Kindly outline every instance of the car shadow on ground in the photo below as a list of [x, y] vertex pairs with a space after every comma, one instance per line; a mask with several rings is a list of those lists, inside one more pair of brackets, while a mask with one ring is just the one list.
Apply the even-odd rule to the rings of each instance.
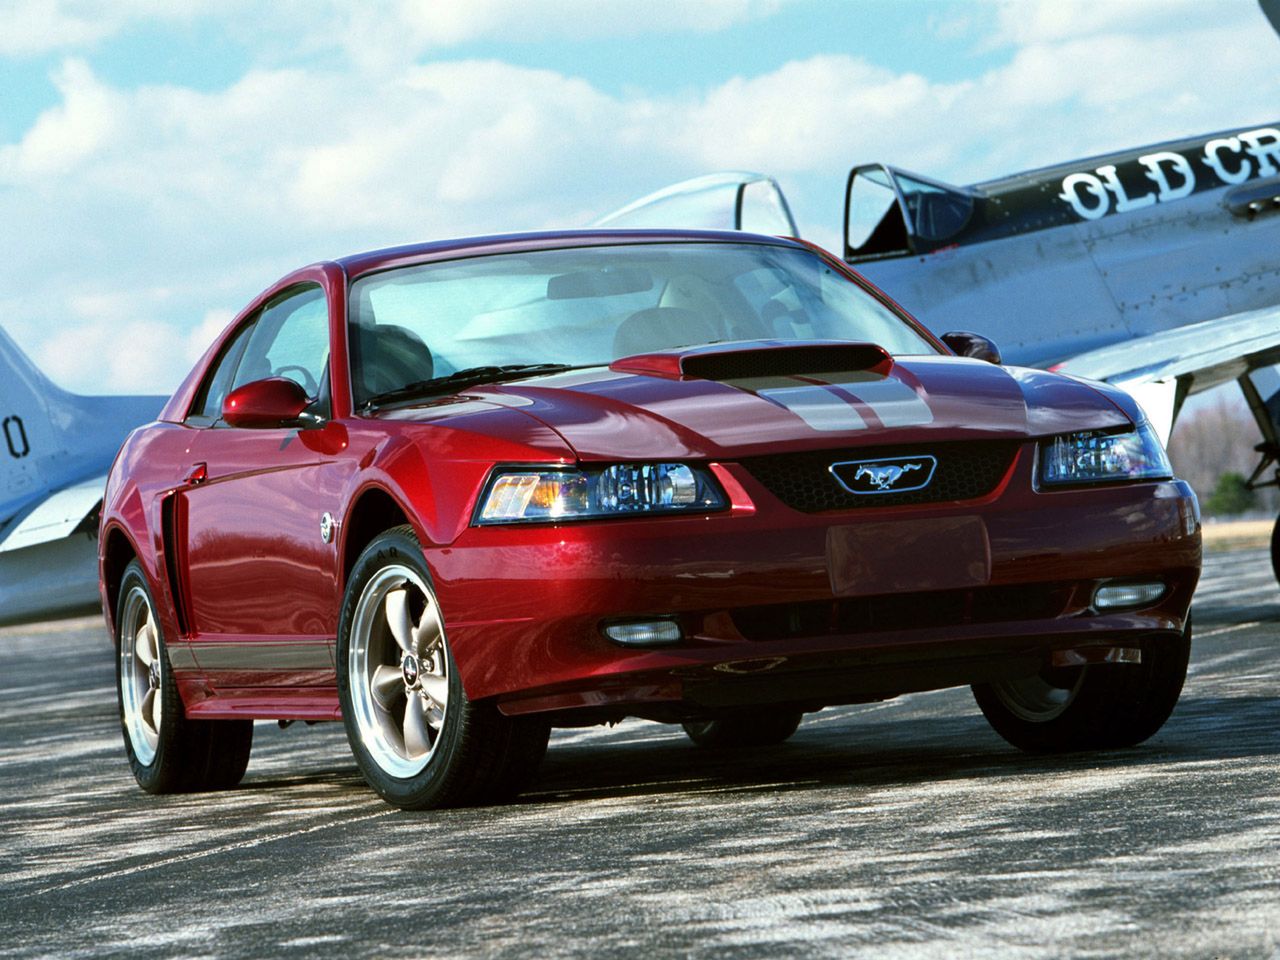
[[[711, 751], [696, 747], [673, 727], [636, 724], [614, 739], [597, 734], [567, 743], [554, 738], [536, 781], [514, 802], [520, 805], [537, 805], [575, 800], [675, 795], [696, 790], [728, 790], [745, 793], [813, 790], [833, 786], [870, 788], [908, 786], [966, 778], [1019, 778], [1038, 774], [1159, 767], [1182, 763], [1280, 757], [1280, 697], [1184, 696], [1166, 726], [1149, 741], [1134, 748], [1052, 755], [1027, 755], [1004, 743], [978, 714], [957, 709], [890, 721], [822, 712], [811, 716], [790, 741], [777, 747]], [[350, 758], [344, 738], [333, 737], [329, 744], [293, 756], [304, 769], [251, 773], [236, 790], [254, 793], [318, 788], [322, 791], [368, 790]]]
[[592, 742], [552, 746], [537, 781], [517, 801], [523, 804], [557, 802], [569, 799], [618, 798], [720, 788], [746, 792], [812, 789], [833, 786], [904, 786], [968, 777], [998, 778], [1087, 770], [1134, 768], [1248, 757], [1280, 757], [1280, 697], [1185, 697], [1166, 726], [1147, 743], [1131, 748], [1052, 755], [1028, 755], [1004, 744], [978, 715], [946, 715], [887, 722], [867, 722], [852, 718], [801, 730], [787, 743], [776, 747], [714, 751], [699, 749], [683, 738], [633, 743]]

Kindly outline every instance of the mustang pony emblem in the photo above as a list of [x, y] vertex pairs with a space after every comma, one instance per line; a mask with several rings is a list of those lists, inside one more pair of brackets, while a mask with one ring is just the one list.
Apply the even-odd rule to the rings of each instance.
[[907, 493], [925, 488], [932, 482], [937, 465], [936, 457], [928, 455], [909, 455], [883, 459], [836, 462], [829, 467], [829, 472], [842, 487], [851, 494], [866, 495]]
[[855, 481], [867, 477], [878, 490], [889, 490], [906, 473], [913, 470], [920, 470], [923, 466], [918, 461], [901, 465], [893, 464], [882, 466], [860, 466], [854, 476]]

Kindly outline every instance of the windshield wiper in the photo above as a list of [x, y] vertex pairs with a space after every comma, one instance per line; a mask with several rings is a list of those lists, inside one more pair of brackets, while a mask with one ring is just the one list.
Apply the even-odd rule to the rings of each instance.
[[415, 381], [395, 389], [376, 394], [365, 401], [359, 408], [363, 411], [369, 411], [398, 401], [422, 398], [442, 393], [450, 393], [466, 387], [489, 383], [493, 383], [574, 369], [571, 365], [555, 363], [488, 365], [465, 368], [444, 376]]

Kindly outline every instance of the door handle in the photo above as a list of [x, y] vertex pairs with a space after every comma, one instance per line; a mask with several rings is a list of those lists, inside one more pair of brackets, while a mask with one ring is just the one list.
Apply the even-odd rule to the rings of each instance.
[[198, 485], [206, 481], [208, 477], [207, 463], [203, 462], [197, 463], [186, 477], [184, 482], [189, 485]]

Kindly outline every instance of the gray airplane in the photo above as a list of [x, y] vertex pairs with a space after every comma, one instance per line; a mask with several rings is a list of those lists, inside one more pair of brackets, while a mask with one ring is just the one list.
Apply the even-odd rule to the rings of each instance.
[[98, 518], [108, 470], [124, 437], [136, 426], [155, 418], [166, 398], [156, 396], [83, 397], [58, 389], [25, 357], [9, 336], [0, 328], [0, 498], [0, 625], [100, 611], [96, 549]]

